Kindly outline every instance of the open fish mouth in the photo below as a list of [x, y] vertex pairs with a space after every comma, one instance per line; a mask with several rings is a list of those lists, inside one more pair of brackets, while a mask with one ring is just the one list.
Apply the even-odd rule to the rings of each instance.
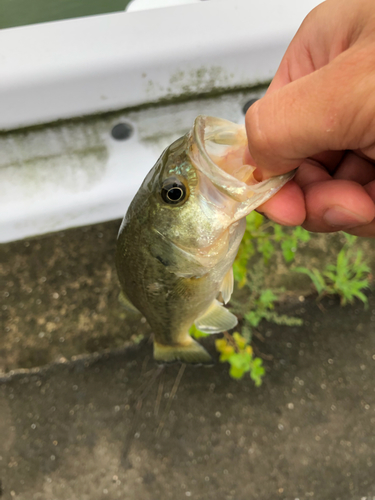
[[196, 118], [191, 134], [191, 141], [190, 156], [195, 166], [223, 195], [240, 204], [235, 212], [243, 212], [243, 217], [273, 196], [280, 188], [294, 176], [294, 171], [259, 182], [255, 179], [254, 174], [255, 166], [243, 164], [243, 157], [247, 143], [247, 137], [245, 127], [223, 119], [201, 115]]

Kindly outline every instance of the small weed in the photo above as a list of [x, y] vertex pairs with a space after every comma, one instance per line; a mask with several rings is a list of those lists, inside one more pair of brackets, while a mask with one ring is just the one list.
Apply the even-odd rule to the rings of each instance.
[[[253, 212], [247, 217], [246, 230], [233, 267], [235, 281], [238, 289], [247, 289], [241, 300], [231, 297], [230, 309], [239, 317], [241, 330], [231, 335], [225, 331], [223, 338], [217, 339], [215, 343], [221, 362], [228, 362], [230, 366], [229, 373], [234, 379], [240, 379], [248, 372], [256, 385], [260, 385], [265, 372], [262, 360], [254, 355], [251, 344], [253, 335], [262, 320], [281, 325], [302, 326], [301, 318], [278, 314], [275, 310], [275, 304], [283, 290], [273, 290], [264, 287], [264, 277], [269, 263], [276, 251], [281, 252], [286, 263], [293, 263], [298, 246], [308, 242], [313, 235], [300, 227], [290, 230], [266, 220], [260, 213]], [[339, 294], [342, 306], [358, 298], [367, 306], [367, 299], [362, 290], [369, 286], [368, 274], [370, 270], [363, 258], [362, 252], [353, 248], [357, 237], [345, 234], [346, 242], [338, 254], [335, 264], [328, 264], [322, 272], [315, 268], [297, 267], [293, 270], [310, 276], [320, 298], [327, 294]], [[207, 336], [193, 325], [190, 332], [193, 337], [198, 338]], [[249, 271], [251, 260], [251, 274]]]
[[[263, 319], [280, 325], [296, 326], [300, 326], [304, 323], [301, 318], [278, 314], [275, 310], [275, 302], [279, 300], [277, 293], [281, 291], [260, 288], [263, 282], [262, 278], [258, 273], [257, 277], [248, 278], [246, 285], [249, 289], [249, 294], [245, 303], [233, 300], [231, 302], [231, 309], [242, 319], [241, 334], [241, 342], [246, 342], [247, 347], [250, 347], [255, 330]], [[242, 344], [237, 346], [243, 350], [236, 351], [234, 357], [229, 359], [221, 356], [219, 361], [227, 361], [231, 364], [230, 373], [234, 378], [242, 378], [243, 373], [250, 372], [250, 375], [258, 387], [261, 383], [264, 372], [261, 358], [252, 356], [253, 352], [251, 348], [251, 360], [243, 351], [248, 352]], [[232, 375], [240, 372], [245, 366], [249, 367], [244, 371], [240, 377]], [[216, 349], [220, 351], [216, 341]]]
[[[246, 342], [246, 347], [237, 348], [228, 359], [222, 352], [219, 361], [227, 361], [231, 364], [230, 373], [234, 378], [240, 378], [248, 371], [258, 387], [260, 385], [264, 371], [261, 358], [253, 356], [247, 348], [251, 348], [250, 344], [255, 329], [263, 319], [270, 322], [292, 326], [302, 326], [302, 319], [279, 314], [274, 310], [275, 302], [279, 300], [279, 293], [284, 290], [264, 289], [264, 274], [271, 258], [279, 248], [287, 264], [293, 261], [299, 244], [309, 242], [310, 234], [300, 227], [288, 232], [280, 226], [271, 222], [265, 222], [265, 218], [256, 212], [252, 212], [247, 218], [246, 231], [240, 246], [237, 257], [234, 263], [234, 277], [239, 288], [247, 287], [249, 291], [245, 302], [231, 299], [231, 309], [242, 319], [241, 336], [241, 342]], [[249, 260], [256, 254], [260, 255], [262, 263], [258, 260], [256, 269], [250, 274], [248, 268]], [[232, 345], [224, 338], [221, 343], [217, 340], [216, 347], [219, 351], [225, 347], [227, 353]]]
[[[228, 362], [230, 365], [229, 373], [232, 378], [237, 379], [241, 379], [245, 373], [249, 372], [251, 378], [254, 382], [256, 386], [260, 386], [265, 372], [262, 359], [253, 355], [253, 350], [250, 344], [250, 336], [246, 338], [235, 331], [232, 335], [225, 331], [223, 338], [216, 339], [215, 344], [216, 349], [220, 354], [219, 362]], [[189, 335], [197, 339], [211, 335], [200, 331], [193, 325], [189, 330]]]
[[[265, 372], [262, 363], [262, 358], [254, 357], [252, 348], [250, 344], [250, 337], [246, 338], [237, 332], [232, 335], [225, 331], [223, 338], [216, 339], [215, 344], [216, 349], [220, 354], [219, 362], [228, 362], [230, 365], [229, 373], [232, 378], [241, 379], [248, 371], [256, 386], [260, 386]], [[210, 335], [200, 331], [193, 325], [189, 330], [190, 335], [197, 339], [208, 336]]]
[[197, 339], [206, 337], [210, 335], [201, 331], [193, 324], [190, 328], [189, 330], [189, 334], [194, 338]]
[[[251, 343], [254, 330], [263, 319], [277, 324], [294, 325], [300, 326], [302, 322], [301, 318], [290, 317], [286, 315], [279, 315], [274, 309], [280, 290], [264, 289], [264, 276], [268, 263], [277, 250], [281, 251], [285, 261], [290, 264], [294, 259], [295, 253], [300, 243], [309, 242], [310, 234], [300, 227], [288, 232], [279, 225], [266, 221], [262, 215], [253, 211], [246, 219], [246, 230], [233, 266], [234, 278], [238, 288], [248, 287], [249, 292], [244, 302], [231, 299], [231, 310], [242, 320], [241, 333], [235, 332], [232, 337], [228, 332], [223, 338], [216, 340], [215, 345], [220, 354], [220, 362], [229, 362], [230, 366], [229, 374], [234, 378], [241, 379], [245, 373], [249, 372], [256, 385], [260, 385], [265, 372], [262, 363], [262, 359], [254, 356]], [[261, 258], [257, 260], [257, 269], [250, 274], [248, 269], [250, 259], [257, 255]], [[205, 335], [194, 327], [190, 332], [196, 339]]]
[[216, 340], [215, 345], [218, 352], [220, 352], [220, 362], [228, 362], [230, 365], [229, 373], [232, 378], [241, 379], [248, 371], [256, 386], [260, 386], [265, 372], [261, 359], [253, 356], [253, 350], [246, 339], [237, 332], [234, 332], [233, 335], [226, 334], [224, 338], [218, 339]]
[[283, 227], [271, 222], [265, 222], [265, 217], [255, 211], [250, 213], [246, 220], [246, 228], [233, 268], [235, 281], [241, 289], [246, 283], [248, 271], [248, 261], [258, 252], [263, 258], [264, 263], [266, 266], [279, 247], [286, 262], [289, 263], [293, 261], [299, 244], [308, 242], [310, 238], [309, 232], [300, 227], [295, 228], [291, 233], [286, 232]]
[[303, 322], [300, 318], [277, 314], [274, 310], [274, 302], [278, 300], [278, 296], [270, 289], [267, 289], [260, 292], [259, 297], [255, 298], [253, 308], [248, 312], [244, 314], [244, 318], [247, 324], [247, 328], [256, 328], [259, 324], [261, 320], [265, 319], [265, 320], [279, 325], [296, 326], [301, 326]]
[[359, 250], [354, 250], [353, 246], [355, 239], [347, 238], [347, 242], [339, 252], [335, 264], [328, 264], [322, 272], [315, 268], [309, 269], [305, 267], [297, 267], [293, 270], [308, 275], [312, 281], [319, 295], [319, 299], [325, 295], [330, 294], [338, 294], [340, 297], [340, 302], [342, 306], [352, 302], [356, 297], [360, 300], [367, 306], [368, 301], [362, 290], [369, 286], [369, 281], [368, 276], [370, 272], [370, 268], [363, 260], [363, 253]]

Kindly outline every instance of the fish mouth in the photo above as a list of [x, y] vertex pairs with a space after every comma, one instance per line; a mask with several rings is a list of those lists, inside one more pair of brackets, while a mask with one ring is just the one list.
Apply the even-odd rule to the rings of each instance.
[[254, 176], [255, 166], [243, 164], [243, 157], [247, 144], [247, 137], [245, 127], [224, 119], [201, 115], [196, 118], [191, 134], [191, 140], [190, 157], [195, 166], [216, 189], [227, 198], [241, 205], [235, 210], [246, 215], [273, 196], [286, 183], [294, 176], [295, 171], [290, 172], [258, 182]]

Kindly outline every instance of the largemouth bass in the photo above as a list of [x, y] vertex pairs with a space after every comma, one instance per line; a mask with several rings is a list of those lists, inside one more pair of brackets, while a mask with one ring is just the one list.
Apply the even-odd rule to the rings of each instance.
[[191, 131], [168, 147], [148, 174], [130, 205], [119, 230], [116, 259], [116, 264], [125, 304], [138, 310], [146, 317], [154, 333], [154, 358], [160, 362], [211, 363], [211, 358], [207, 351], [188, 334], [189, 329], [193, 324], [204, 333], [217, 333], [233, 328], [237, 323], [237, 318], [222, 305], [229, 301], [233, 288], [232, 265], [245, 230], [245, 216], [272, 196], [292, 177], [293, 173], [284, 174], [258, 183], [252, 174], [256, 167], [243, 164], [243, 156], [247, 143], [245, 128], [229, 121], [207, 116], [198, 116]]

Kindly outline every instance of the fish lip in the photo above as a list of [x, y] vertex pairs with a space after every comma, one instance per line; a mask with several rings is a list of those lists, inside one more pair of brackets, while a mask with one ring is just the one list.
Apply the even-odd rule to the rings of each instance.
[[[196, 167], [211, 180], [216, 187], [220, 189], [230, 183], [234, 187], [242, 188], [247, 187], [247, 185], [233, 176], [221, 169], [217, 164], [213, 162], [206, 149], [205, 144], [205, 130], [211, 121], [215, 121], [219, 123], [227, 124], [241, 128], [238, 125], [223, 119], [216, 118], [204, 115], [199, 115], [195, 120], [192, 131], [193, 139], [196, 143], [202, 160]], [[218, 184], [220, 180], [222, 184]]]
[[[296, 170], [258, 182], [254, 179], [254, 184], [247, 184], [234, 176], [223, 170], [212, 160], [205, 147], [205, 132], [207, 127], [218, 127], [222, 126], [231, 128], [243, 137], [241, 138], [247, 142], [245, 127], [231, 122], [227, 120], [203, 115], [199, 115], [196, 119], [191, 134], [191, 146], [189, 155], [195, 166], [201, 173], [207, 177], [218, 190], [233, 200], [242, 204], [247, 205], [247, 208], [243, 207], [248, 213], [262, 204], [275, 194], [290, 180], [294, 177]], [[194, 142], [197, 146], [198, 153], [193, 147]]]

